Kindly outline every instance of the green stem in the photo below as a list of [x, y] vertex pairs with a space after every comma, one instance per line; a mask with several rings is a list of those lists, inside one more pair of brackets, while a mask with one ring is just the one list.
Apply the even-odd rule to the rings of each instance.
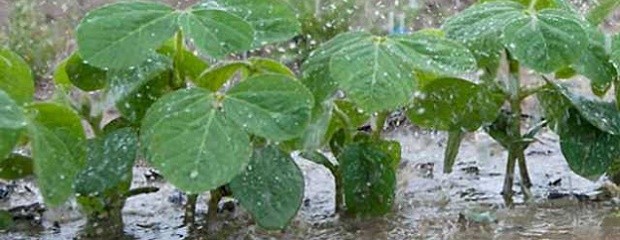
[[538, 0], [531, 0], [530, 5], [529, 3], [528, 11], [530, 12], [534, 12], [536, 9], [535, 10], [536, 6]]
[[337, 167], [335, 173], [334, 171], [335, 185], [335, 189], [336, 193], [335, 200], [336, 213], [340, 213], [344, 212], [344, 201], [343, 196], [344, 198], [342, 175], [339, 167]]
[[187, 202], [185, 206], [184, 225], [190, 227], [190, 228], [194, 226], [195, 224], [196, 205], [198, 196], [198, 194], [188, 194], [187, 197]]
[[208, 205], [208, 209], [207, 222], [208, 224], [212, 224], [216, 222], [217, 218], [218, 205], [222, 198], [223, 194], [223, 192], [221, 188], [217, 188], [219, 189], [212, 190], [210, 193], [210, 197]]
[[530, 189], [532, 185], [531, 180], [529, 176], [525, 155], [522, 150], [521, 150], [517, 152], [518, 163], [519, 165], [519, 171], [521, 179], [521, 188], [524, 195], [525, 200], [533, 199], [532, 198], [532, 194], [530, 190]]
[[451, 173], [457, 157], [460, 145], [464, 136], [464, 132], [459, 130], [455, 131], [450, 131], [449, 133], [447, 146], [445, 150], [444, 157], [444, 173], [447, 174]]
[[347, 114], [342, 111], [335, 103], [333, 109], [336, 116], [342, 121], [345, 126], [345, 143], [348, 143], [352, 141], [352, 133], [356, 131], [357, 130], [352, 124], [349, 117], [348, 118]]
[[545, 86], [546, 85], [538, 85], [540, 86], [531, 87], [522, 89], [519, 94], [519, 98], [521, 101], [528, 97], [541, 91]]
[[375, 141], [376, 140], [380, 139], [381, 135], [382, 132], [385, 125], [386, 119], [388, 118], [389, 114], [389, 112], [385, 111], [377, 114], [375, 121], [374, 127], [372, 130], [372, 137]]

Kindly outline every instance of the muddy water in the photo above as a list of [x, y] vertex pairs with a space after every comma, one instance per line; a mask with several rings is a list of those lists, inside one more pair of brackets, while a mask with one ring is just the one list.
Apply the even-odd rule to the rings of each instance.
[[[346, 219], [334, 215], [334, 187], [333, 178], [325, 168], [301, 159], [295, 159], [304, 171], [306, 182], [306, 191], [303, 205], [298, 216], [288, 230], [280, 232], [266, 232], [255, 226], [247, 214], [240, 210], [220, 213], [220, 223], [208, 225], [191, 235], [181, 225], [183, 195], [162, 181], [147, 179], [149, 168], [136, 166], [134, 186], [156, 186], [162, 188], [159, 192], [130, 199], [124, 210], [126, 236], [109, 236], [110, 239], [357, 239], [620, 239], [620, 217], [614, 217], [612, 203], [585, 203], [569, 197], [548, 201], [550, 196], [565, 194], [588, 194], [594, 192], [600, 184], [583, 179], [571, 173], [561, 156], [556, 136], [546, 132], [527, 151], [529, 168], [532, 179], [535, 200], [524, 204], [521, 195], [517, 195], [517, 206], [506, 209], [500, 194], [506, 153], [482, 132], [468, 136], [460, 153], [455, 171], [449, 175], [442, 174], [442, 153], [446, 138], [445, 134], [405, 130], [401, 129], [391, 133], [386, 133], [386, 137], [400, 141], [403, 146], [403, 161], [399, 169], [397, 201], [393, 213], [386, 217], [368, 220]], [[41, 220], [41, 225], [28, 221], [22, 222], [10, 232], [0, 235], [0, 239], [70, 239], [77, 235], [85, 222], [75, 204], [67, 204], [61, 208], [47, 211]], [[21, 182], [8, 202], [4, 202], [3, 208], [40, 201], [34, 185], [29, 182]], [[203, 195], [199, 201], [198, 212], [206, 213], [208, 195]], [[34, 192], [27, 191], [26, 186]]]

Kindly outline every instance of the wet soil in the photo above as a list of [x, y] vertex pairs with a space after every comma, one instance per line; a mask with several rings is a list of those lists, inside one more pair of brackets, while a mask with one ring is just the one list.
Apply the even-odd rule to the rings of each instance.
[[[186, 228], [182, 227], [184, 195], [156, 175], [147, 166], [137, 166], [134, 170], [134, 187], [155, 186], [160, 188], [159, 192], [136, 197], [129, 200], [123, 212], [125, 223], [125, 236], [108, 236], [117, 239], [362, 239], [620, 239], [620, 217], [615, 215], [615, 206], [612, 201], [595, 202], [590, 200], [602, 182], [592, 182], [571, 173], [560, 152], [557, 138], [554, 134], [546, 132], [526, 151], [530, 173], [532, 179], [534, 199], [524, 204], [518, 185], [514, 189], [517, 193], [515, 207], [507, 208], [500, 193], [502, 185], [506, 153], [483, 132], [468, 135], [458, 157], [457, 166], [452, 174], [443, 174], [442, 159], [446, 138], [445, 134], [400, 128], [384, 135], [388, 138], [398, 140], [402, 144], [403, 159], [399, 168], [397, 199], [392, 213], [385, 217], [373, 219], [354, 219], [342, 218], [334, 214], [334, 180], [326, 168], [297, 157], [296, 161], [304, 171], [306, 190], [303, 205], [297, 217], [287, 230], [279, 232], [268, 232], [261, 230], [241, 208], [230, 211], [220, 211], [218, 223], [207, 224], [190, 234]], [[70, 239], [79, 235], [85, 222], [75, 203], [69, 203], [60, 208], [47, 210], [40, 219], [23, 219], [13, 230], [0, 234], [0, 239]], [[21, 181], [2, 205], [3, 209], [41, 202], [35, 185], [30, 181]], [[201, 195], [197, 207], [200, 216], [206, 214], [208, 195]]]

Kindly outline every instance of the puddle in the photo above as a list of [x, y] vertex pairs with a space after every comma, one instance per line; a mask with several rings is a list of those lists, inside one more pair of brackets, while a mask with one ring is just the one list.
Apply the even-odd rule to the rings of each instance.
[[[134, 168], [134, 186], [155, 186], [160, 188], [159, 192], [129, 199], [123, 212], [125, 223], [125, 236], [109, 236], [115, 239], [389, 239], [608, 239], [620, 239], [620, 218], [612, 215], [613, 210], [610, 203], [581, 202], [570, 196], [594, 192], [601, 184], [586, 180], [570, 172], [560, 153], [557, 137], [550, 133], [543, 133], [536, 142], [526, 151], [535, 200], [524, 205], [519, 187], [515, 186], [517, 206], [506, 209], [500, 192], [502, 187], [506, 152], [483, 133], [475, 133], [466, 137], [453, 174], [443, 175], [442, 157], [446, 138], [446, 134], [399, 129], [384, 136], [402, 142], [403, 161], [399, 167], [397, 200], [392, 214], [382, 218], [362, 220], [340, 218], [334, 214], [335, 203], [333, 178], [325, 168], [300, 158], [295, 159], [305, 174], [306, 191], [303, 204], [297, 217], [287, 230], [279, 232], [266, 232], [254, 225], [248, 215], [239, 208], [235, 211], [221, 213], [216, 229], [200, 229], [190, 236], [186, 228], [182, 227], [184, 196], [172, 186], [159, 180], [153, 180], [149, 168], [142, 166]], [[85, 222], [75, 203], [69, 203], [58, 209], [49, 210], [39, 219], [21, 221], [12, 231], [0, 235], [0, 239], [70, 239], [76, 236]], [[18, 182], [9, 200], [1, 203], [3, 208], [8, 208], [36, 203], [41, 200], [34, 185], [28, 181]], [[481, 224], [466, 220], [469, 213], [493, 217], [487, 223]], [[201, 195], [197, 206], [199, 215], [206, 213], [208, 195]]]

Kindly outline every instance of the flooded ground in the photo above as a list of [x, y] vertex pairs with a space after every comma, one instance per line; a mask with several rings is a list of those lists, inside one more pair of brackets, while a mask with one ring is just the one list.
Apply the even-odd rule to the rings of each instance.
[[[579, 201], [594, 194], [601, 183], [591, 182], [571, 173], [560, 152], [556, 136], [551, 133], [543, 133], [537, 142], [526, 151], [535, 199], [524, 204], [518, 187], [513, 188], [517, 193], [517, 205], [512, 208], [505, 208], [501, 193], [506, 153], [482, 132], [468, 136], [462, 147], [454, 173], [447, 175], [442, 174], [443, 145], [447, 141], [444, 134], [405, 129], [399, 129], [386, 134], [386, 137], [400, 141], [403, 146], [403, 161], [399, 170], [397, 200], [392, 214], [383, 218], [363, 220], [340, 218], [334, 214], [334, 187], [333, 178], [325, 168], [300, 158], [295, 159], [303, 170], [306, 182], [306, 192], [302, 208], [290, 228], [281, 232], [266, 232], [254, 225], [248, 215], [238, 208], [234, 211], [223, 211], [217, 224], [197, 230], [192, 236], [182, 225], [184, 196], [173, 187], [153, 177], [148, 167], [135, 167], [134, 186], [156, 186], [161, 188], [159, 192], [129, 199], [124, 210], [126, 236], [109, 236], [115, 239], [125, 238], [130, 239], [620, 239], [620, 216], [614, 216], [614, 205], [610, 202]], [[78, 235], [82, 226], [85, 222], [75, 204], [68, 204], [61, 208], [45, 211], [42, 219], [22, 221], [15, 229], [0, 235], [0, 239], [71, 239]], [[20, 182], [8, 201], [3, 203], [6, 208], [35, 203], [40, 201], [32, 182]], [[203, 214], [207, 211], [206, 200], [209, 196], [205, 195], [199, 200], [198, 211]]]

